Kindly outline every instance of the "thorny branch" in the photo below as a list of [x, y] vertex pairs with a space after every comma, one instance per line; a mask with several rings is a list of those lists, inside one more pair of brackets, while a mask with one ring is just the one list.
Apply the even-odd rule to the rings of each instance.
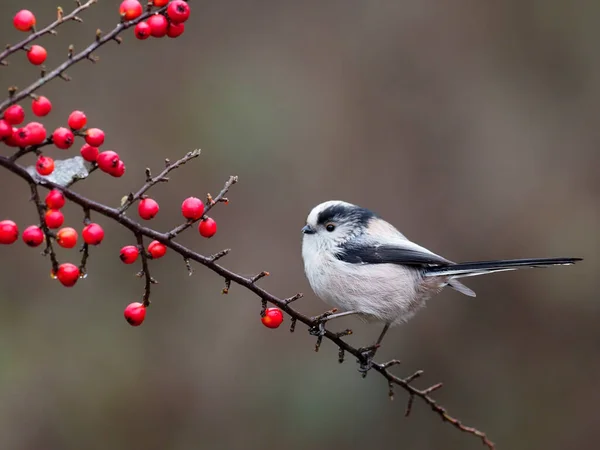
[[97, 58], [92, 55], [93, 52], [106, 43], [113, 40], [120, 44], [121, 41], [118, 35], [125, 30], [148, 18], [152, 14], [165, 11], [167, 7], [166, 6], [153, 11], [147, 11], [136, 19], [126, 22], [119, 23], [115, 28], [105, 35], [98, 29], [95, 41], [85, 49], [78, 53], [72, 55], [56, 68], [43, 76], [26, 88], [20, 91], [12, 93], [7, 99], [0, 104], [0, 112], [2, 112], [11, 105], [20, 101], [28, 97], [41, 87], [56, 78], [62, 78], [68, 81], [69, 79], [65, 72], [71, 66], [85, 59], [96, 62]]
[[[300, 293], [288, 299], [280, 298], [259, 287], [253, 277], [246, 277], [229, 270], [217, 263], [217, 259], [221, 258], [229, 252], [224, 251], [212, 256], [205, 256], [193, 251], [174, 240], [171, 232], [163, 233], [141, 225], [116, 209], [91, 200], [72, 190], [46, 180], [42, 180], [38, 183], [45, 188], [61, 190], [67, 199], [88, 210], [93, 211], [117, 222], [131, 231], [138, 237], [138, 244], [142, 236], [160, 242], [189, 261], [194, 261], [207, 267], [230, 283], [234, 283], [251, 291], [261, 299], [278, 307], [291, 316], [293, 325], [300, 321], [310, 328], [318, 327], [319, 321], [303, 314], [289, 306], [292, 302], [300, 298]], [[387, 381], [391, 387], [398, 386], [409, 394], [406, 415], [410, 414], [415, 397], [420, 399], [445, 421], [462, 431], [479, 437], [489, 449], [494, 449], [494, 445], [483, 432], [463, 424], [451, 415], [430, 396], [432, 392], [442, 387], [441, 382], [426, 389], [420, 389], [410, 384], [421, 375], [422, 370], [406, 378], [399, 377], [390, 372], [389, 368], [399, 363], [393, 360], [386, 363], [372, 362], [372, 369], [381, 374]], [[365, 357], [358, 348], [353, 347], [342, 339], [348, 332], [338, 333], [325, 329], [322, 337], [330, 341], [339, 348], [342, 362], [344, 354], [351, 354], [360, 362], [364, 362]], [[24, 168], [6, 157], [0, 156], [0, 165], [26, 181], [33, 187], [36, 183]], [[237, 177], [230, 177], [220, 194], [214, 198], [215, 204], [223, 197]], [[149, 288], [152, 279], [147, 271], [147, 263], [143, 261], [143, 272], [146, 277], [146, 288], [145, 295], [149, 295]]]
[[[50, 256], [53, 273], [58, 270], [58, 263], [52, 242], [55, 237], [46, 225], [44, 220], [45, 206], [40, 200], [39, 187], [61, 190], [67, 199], [83, 208], [85, 216], [84, 223], [89, 223], [91, 211], [113, 220], [130, 230], [136, 237], [141, 256], [142, 268], [138, 275], [145, 278], [143, 304], [149, 306], [151, 284], [156, 283], [149, 271], [149, 257], [144, 246], [144, 238], [156, 240], [180, 255], [184, 260], [188, 273], [192, 274], [191, 261], [200, 263], [225, 279], [224, 293], [228, 292], [232, 283], [242, 286], [261, 298], [262, 310], [270, 303], [278, 307], [291, 317], [290, 331], [294, 332], [297, 322], [301, 322], [311, 329], [318, 328], [321, 323], [317, 317], [309, 317], [292, 308], [291, 304], [301, 298], [302, 293], [283, 299], [275, 296], [257, 285], [258, 281], [269, 274], [264, 271], [253, 277], [246, 277], [225, 268], [217, 262], [230, 253], [229, 248], [210, 256], [205, 256], [193, 251], [174, 240], [181, 233], [198, 221], [190, 220], [164, 233], [141, 225], [126, 215], [126, 210], [157, 183], [168, 181], [167, 174], [200, 154], [199, 150], [189, 153], [173, 164], [167, 160], [165, 169], [154, 178], [147, 169], [145, 183], [140, 190], [125, 197], [120, 208], [113, 208], [94, 201], [72, 190], [75, 179], [65, 187], [45, 179], [36, 180], [16, 160], [30, 152], [39, 152], [39, 148], [51, 144], [52, 140], [48, 138], [39, 146], [22, 148], [9, 157], [0, 156], [0, 166], [20, 177], [29, 184], [46, 241], [46, 248], [43, 253]], [[104, 35], [98, 29], [93, 43], [79, 53], [74, 53], [73, 46], [69, 46], [69, 57], [52, 71], [44, 73], [39, 79], [21, 91], [14, 88], [9, 88], [9, 97], [0, 104], [0, 113], [11, 105], [31, 96], [41, 87], [56, 78], [69, 79], [65, 72], [69, 67], [83, 60], [98, 61], [93, 52], [109, 41], [121, 42], [120, 33], [146, 19], [152, 14], [165, 11], [166, 6], [153, 11], [149, 9], [135, 20], [120, 23], [111, 31]], [[401, 378], [391, 373], [390, 368], [401, 363], [398, 359], [383, 363], [371, 362], [371, 368], [382, 375], [388, 383], [390, 399], [394, 397], [394, 387], [398, 386], [407, 392], [408, 400], [405, 415], [410, 415], [415, 397], [419, 398], [444, 420], [461, 431], [476, 436], [490, 449], [494, 450], [494, 445], [483, 432], [463, 424], [458, 419], [453, 417], [431, 397], [432, 393], [442, 387], [441, 383], [420, 390], [411, 384], [424, 373], [420, 370], [405, 378]], [[98, 1], [90, 0], [84, 3], [76, 0], [76, 8], [66, 16], [59, 7], [57, 20], [0, 53], [0, 64], [6, 64], [6, 58], [20, 50], [25, 50], [28, 44], [46, 34], [56, 34], [56, 28], [67, 21], [82, 21], [77, 15]], [[323, 327], [323, 333], [318, 336], [316, 351], [324, 338], [338, 347], [338, 361], [342, 363], [347, 353], [353, 355], [361, 365], [366, 363], [364, 353], [342, 339], [352, 333], [350, 329], [335, 333]], [[204, 213], [205, 215], [219, 202], [227, 203], [226, 193], [239, 179], [231, 175], [218, 195], [214, 198], [208, 193]], [[89, 250], [85, 243], [81, 250], [82, 254], [80, 269], [84, 277]], [[89, 172], [93, 172], [98, 167], [94, 164]]]
[[66, 15], [62, 15], [62, 10], [59, 6], [57, 20], [45, 27], [33, 33], [25, 39], [14, 45], [7, 47], [0, 55], [0, 65], [7, 65], [6, 58], [16, 52], [25, 48], [31, 42], [46, 34], [58, 34], [55, 30], [57, 28], [61, 25], [72, 20], [74, 21], [83, 22], [78, 16], [79, 13], [88, 8], [99, 0], [90, 0], [83, 4], [80, 4], [70, 13]]

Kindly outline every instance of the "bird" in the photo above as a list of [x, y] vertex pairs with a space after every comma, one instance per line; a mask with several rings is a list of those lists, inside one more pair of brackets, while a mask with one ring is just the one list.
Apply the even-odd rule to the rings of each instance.
[[330, 200], [315, 206], [308, 215], [302, 231], [302, 255], [306, 277], [316, 296], [336, 309], [335, 313], [325, 314], [319, 319], [320, 333], [324, 333], [324, 322], [353, 314], [365, 321], [383, 323], [384, 327], [375, 344], [365, 349], [372, 357], [381, 344], [390, 327], [406, 322], [422, 308], [430, 298], [447, 286], [467, 296], [476, 297], [475, 292], [461, 282], [461, 278], [521, 269], [574, 264], [583, 259], [574, 257], [497, 260], [455, 263], [410, 240], [391, 224], [370, 210], [344, 201]]

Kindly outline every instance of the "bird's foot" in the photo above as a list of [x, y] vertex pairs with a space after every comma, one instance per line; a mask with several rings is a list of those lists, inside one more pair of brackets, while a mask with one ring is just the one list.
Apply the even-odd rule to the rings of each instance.
[[309, 328], [308, 330], [310, 335], [320, 337], [324, 336], [325, 332], [325, 325], [328, 320], [330, 316], [334, 315], [337, 311], [335, 307], [334, 309], [327, 311], [324, 313], [317, 316], [312, 317], [311, 321], [315, 324]]
[[359, 366], [358, 370], [364, 378], [373, 365], [373, 359], [377, 351], [380, 346], [380, 343], [366, 347], [362, 347], [358, 349], [360, 356], [358, 360]]

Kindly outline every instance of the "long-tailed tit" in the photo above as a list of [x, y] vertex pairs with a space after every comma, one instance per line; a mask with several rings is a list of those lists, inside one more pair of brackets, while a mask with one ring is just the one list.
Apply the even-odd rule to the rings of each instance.
[[389, 327], [410, 319], [426, 302], [430, 297], [448, 286], [467, 296], [475, 296], [474, 292], [458, 280], [459, 278], [527, 268], [574, 264], [582, 258], [544, 258], [456, 263], [444, 258], [409, 240], [393, 226], [369, 210], [341, 201], [328, 201], [313, 208], [302, 230], [303, 234], [302, 253], [306, 275], [315, 294], [325, 302], [342, 312], [326, 317], [326, 321], [338, 317], [355, 314], [366, 320], [384, 323], [384, 328], [374, 348], [378, 347]]

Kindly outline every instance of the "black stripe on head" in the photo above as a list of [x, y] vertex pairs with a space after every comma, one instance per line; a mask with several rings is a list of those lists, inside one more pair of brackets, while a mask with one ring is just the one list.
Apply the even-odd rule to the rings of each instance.
[[330, 221], [340, 223], [352, 222], [364, 228], [372, 218], [377, 217], [375, 213], [367, 209], [352, 205], [344, 204], [336, 204], [331, 206], [330, 206], [319, 213], [317, 220], [317, 225], [322, 225]]

